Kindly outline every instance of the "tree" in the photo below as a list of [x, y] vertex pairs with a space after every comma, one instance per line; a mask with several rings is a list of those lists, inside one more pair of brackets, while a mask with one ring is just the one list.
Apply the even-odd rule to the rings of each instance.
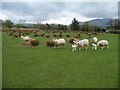
[[10, 20], [5, 20], [7, 21], [3, 22], [3, 26], [7, 27], [8, 28], [12, 28], [13, 26], [13, 22]]
[[74, 18], [70, 26], [71, 30], [79, 30], [79, 22]]

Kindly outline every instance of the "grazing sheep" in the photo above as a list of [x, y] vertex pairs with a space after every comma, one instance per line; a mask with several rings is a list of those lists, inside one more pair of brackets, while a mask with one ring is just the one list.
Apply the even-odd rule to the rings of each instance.
[[54, 30], [53, 33], [56, 33]]
[[50, 40], [52, 41], [46, 41], [46, 45], [50, 47], [54, 47], [54, 41]]
[[53, 34], [53, 37], [57, 37], [56, 33], [54, 36]]
[[79, 45], [73, 44], [72, 47], [73, 48], [72, 51], [76, 51], [78, 46]]
[[89, 46], [89, 40], [88, 39], [78, 40], [79, 39], [72, 41], [81, 48], [78, 49], [80, 50], [82, 50], [80, 49], [85, 47], [87, 51], [87, 47]]
[[70, 35], [66, 35], [66, 37], [70, 37]]
[[59, 34], [58, 37], [63, 37], [63, 35]]
[[48, 35], [44, 36], [47, 38], [50, 38], [50, 36]]
[[81, 36], [80, 32], [79, 34], [78, 32], [78, 36]]
[[22, 45], [23, 43], [26, 44], [30, 44], [30, 42], [31, 38], [28, 36], [23, 37], [25, 36], [21, 36], [22, 41]]
[[97, 37], [93, 37], [92, 39], [92, 43], [98, 44], [97, 43], [98, 40]]
[[61, 32], [58, 34], [62, 34], [62, 30]]
[[80, 38], [80, 36], [73, 36], [76, 38]]
[[39, 44], [39, 40], [35, 39], [31, 39], [30, 42], [32, 46], [38, 46]]
[[92, 32], [93, 35], [98, 35], [98, 33], [96, 32]]
[[42, 37], [46, 36], [44, 35], [46, 34], [41, 34]]
[[55, 47], [59, 48], [61, 45], [61, 47], [64, 46], [64, 48], [66, 44], [65, 39], [61, 38], [59, 39], [53, 39], [54, 43], [54, 48], [57, 48]]
[[36, 37], [39, 36], [39, 35], [40, 34], [36, 33], [32, 36]]
[[109, 48], [109, 44], [107, 40], [101, 40], [97, 42], [97, 46], [100, 46], [101, 48], [102, 49], [106, 47]]

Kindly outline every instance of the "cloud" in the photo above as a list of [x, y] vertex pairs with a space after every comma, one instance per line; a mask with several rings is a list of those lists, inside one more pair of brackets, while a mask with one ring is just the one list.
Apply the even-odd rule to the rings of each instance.
[[117, 14], [118, 9], [118, 5], [117, 2], [3, 2], [2, 5], [2, 14], [0, 18], [1, 19], [10, 19], [14, 22], [18, 22], [21, 18], [26, 20], [26, 22], [35, 22], [42, 21], [44, 23], [57, 23], [66, 24], [70, 24], [73, 18], [77, 18], [77, 20], [82, 21], [87, 21], [96, 18], [112, 18], [117, 17], [118, 13]]

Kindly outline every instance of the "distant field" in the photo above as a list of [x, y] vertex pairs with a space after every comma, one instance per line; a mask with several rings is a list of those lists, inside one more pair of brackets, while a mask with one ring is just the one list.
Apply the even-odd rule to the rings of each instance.
[[[108, 40], [110, 44], [110, 48], [108, 49], [103, 49], [105, 50], [98, 49], [97, 51], [91, 50], [91, 47], [88, 48], [88, 50], [77, 50], [76, 52], [72, 52], [71, 44], [67, 41], [70, 39], [65, 37], [65, 38], [67, 42], [67, 46], [66, 48], [58, 49], [51, 48], [46, 46], [46, 40], [54, 39], [53, 38], [53, 37], [49, 38], [41, 37], [36, 37], [34, 38], [38, 38], [40, 42], [40, 46], [36, 47], [30, 46], [25, 46], [21, 45], [21, 41], [20, 38], [14, 38], [7, 35], [9, 34], [3, 33], [3, 43], [2, 41], [3, 48], [2, 46], [3, 54], [2, 64], [3, 66], [3, 78], [2, 85], [3, 83], [3, 88], [57, 88], [55, 87], [62, 88], [113, 88], [118, 87], [118, 35], [112, 34], [105, 34], [99, 33], [101, 34], [97, 35], [98, 39], [106, 39]], [[83, 34], [82, 33], [82, 38], [87, 38], [87, 35]], [[70, 33], [71, 37], [75, 35], [75, 33]]]

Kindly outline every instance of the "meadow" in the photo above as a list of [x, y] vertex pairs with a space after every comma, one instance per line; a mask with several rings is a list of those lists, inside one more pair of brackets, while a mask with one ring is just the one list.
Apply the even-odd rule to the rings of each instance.
[[[118, 87], [118, 35], [116, 34], [112, 34], [100, 33], [96, 36], [99, 40], [101, 39], [105, 39], [109, 41], [110, 47], [109, 49], [105, 49], [101, 50], [100, 48], [96, 51], [91, 49], [91, 45], [87, 50], [78, 50], [74, 52], [72, 52], [72, 48], [70, 43], [68, 42], [69, 38], [67, 37], [62, 37], [65, 38], [67, 42], [67, 46], [65, 48], [59, 49], [54, 48], [46, 46], [46, 41], [51, 39], [52, 41], [53, 37], [48, 38], [44, 37], [34, 37], [40, 40], [40, 45], [36, 47], [35, 46], [21, 45], [21, 39], [19, 38], [10, 37], [7, 33], [3, 33], [2, 36], [2, 87], [5, 88], [114, 88]], [[86, 34], [82, 34], [82, 36], [80, 39], [84, 38], [88, 38]], [[73, 36], [76, 34], [72, 32], [71, 31], [70, 35]], [[32, 38], [33, 36], [32, 35], [30, 35]]]

